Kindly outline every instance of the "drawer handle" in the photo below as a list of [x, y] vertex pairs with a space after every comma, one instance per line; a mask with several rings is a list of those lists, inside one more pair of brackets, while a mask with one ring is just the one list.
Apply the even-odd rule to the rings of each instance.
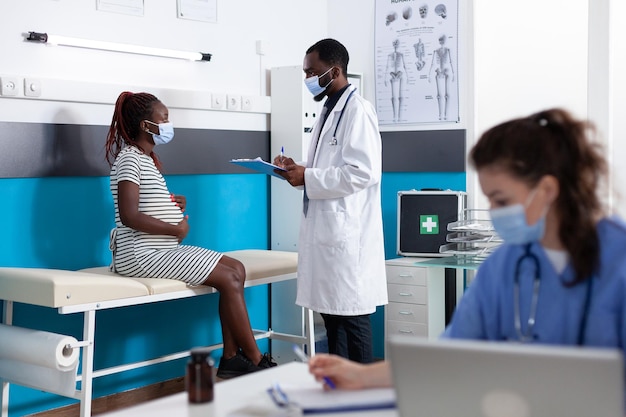
[[410, 311], [399, 311], [399, 314], [402, 315], [411, 315], [414, 314]]
[[409, 330], [399, 330], [399, 333], [408, 334], [412, 334], [413, 332]]
[[402, 278], [412, 277], [413, 276], [409, 273], [404, 273], [397, 275]]
[[404, 296], [402, 297], [411, 296], [414, 294], [405, 292], [401, 292], [397, 294], [400, 296]]

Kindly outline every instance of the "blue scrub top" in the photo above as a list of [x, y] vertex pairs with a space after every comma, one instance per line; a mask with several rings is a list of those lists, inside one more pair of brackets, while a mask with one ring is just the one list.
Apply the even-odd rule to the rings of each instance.
[[[518, 341], [514, 316], [514, 277], [517, 260], [525, 253], [525, 246], [504, 244], [482, 263], [474, 279], [459, 303], [451, 321], [442, 336], [447, 338], [478, 339], [496, 341]], [[626, 358], [625, 340], [626, 330], [626, 222], [615, 218], [605, 218], [597, 224], [600, 246], [600, 266], [598, 272], [592, 276], [591, 297], [583, 340], [584, 346], [619, 348]], [[562, 282], [571, 282], [574, 278], [574, 272], [570, 263], [561, 274], [557, 274], [541, 245], [534, 242], [530, 251], [538, 257], [541, 271], [540, 284], [534, 330], [535, 343], [558, 345], [577, 345], [589, 284], [585, 282], [572, 287], [563, 286]], [[535, 275], [533, 263], [527, 260], [522, 265], [519, 278], [520, 290], [520, 304], [522, 331], [526, 334]]]

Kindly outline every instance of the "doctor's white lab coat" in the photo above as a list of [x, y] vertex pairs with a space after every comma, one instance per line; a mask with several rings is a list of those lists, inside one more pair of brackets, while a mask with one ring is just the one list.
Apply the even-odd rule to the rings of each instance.
[[[347, 88], [321, 127], [321, 117], [313, 130], [306, 166], [304, 191], [309, 199], [307, 214], [302, 214], [299, 238], [299, 255], [297, 295], [296, 304], [323, 313], [347, 316], [360, 315], [373, 313], [377, 306], [386, 304], [388, 300], [386, 282], [381, 202], [382, 147], [376, 114], [372, 105], [355, 92], [346, 104], [347, 98], [354, 87]], [[333, 134], [343, 109], [343, 114], [334, 141]]]

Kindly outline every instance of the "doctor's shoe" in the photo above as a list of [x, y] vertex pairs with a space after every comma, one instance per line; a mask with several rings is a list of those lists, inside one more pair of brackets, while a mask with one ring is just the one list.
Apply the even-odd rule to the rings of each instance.
[[257, 366], [261, 368], [261, 369], [265, 369], [277, 366], [278, 365], [270, 355], [266, 352], [262, 357], [260, 361]]
[[233, 358], [226, 359], [222, 356], [216, 375], [217, 377], [223, 379], [229, 379], [249, 373], [261, 370], [262, 368], [254, 364], [239, 350]]

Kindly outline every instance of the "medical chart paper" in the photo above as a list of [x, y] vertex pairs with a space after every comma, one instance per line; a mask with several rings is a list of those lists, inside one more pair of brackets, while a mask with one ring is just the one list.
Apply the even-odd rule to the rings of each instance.
[[276, 169], [283, 171], [287, 171], [285, 169], [276, 165], [269, 163], [265, 161], [262, 158], [258, 157], [253, 159], [232, 159], [230, 162], [247, 168], [253, 170], [284, 180], [284, 178], [273, 171]]
[[268, 389], [268, 394], [276, 404], [282, 407], [294, 407], [300, 409], [304, 414], [381, 409], [395, 408], [396, 404], [395, 391], [391, 388], [386, 388], [355, 390], [325, 390], [318, 384], [314, 386], [297, 386], [285, 384], [276, 384]]

